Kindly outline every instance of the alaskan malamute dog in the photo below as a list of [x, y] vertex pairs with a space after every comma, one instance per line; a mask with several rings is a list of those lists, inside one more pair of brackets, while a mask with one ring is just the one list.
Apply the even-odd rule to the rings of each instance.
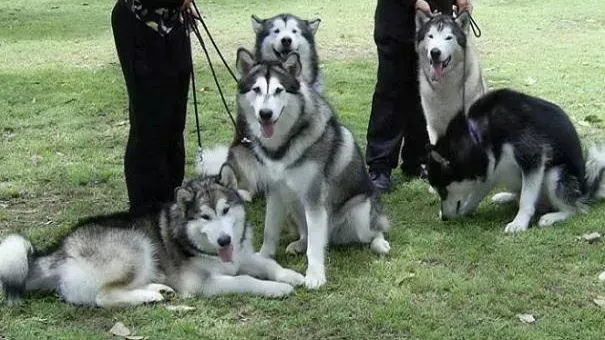
[[463, 12], [456, 18], [446, 15], [429, 16], [422, 11], [416, 11], [416, 48], [418, 56], [419, 74], [419, 84], [422, 106], [427, 123], [427, 127], [430, 143], [434, 145], [439, 137], [444, 135], [450, 121], [460, 112], [467, 111], [472, 103], [487, 91], [487, 86], [482, 76], [477, 52], [473, 45], [469, 35], [470, 20], [468, 12]]
[[499, 184], [507, 186], [511, 191], [497, 194], [491, 200], [496, 203], [519, 201], [519, 209], [516, 218], [505, 227], [505, 232], [510, 233], [525, 231], [538, 208], [545, 208], [549, 212], [540, 217], [537, 225], [548, 226], [566, 219], [584, 209], [587, 203], [605, 196], [604, 174], [605, 170], [605, 147], [593, 147], [584, 160], [579, 138], [574, 127], [563, 110], [552, 103], [511, 90], [503, 89], [494, 91], [477, 100], [469, 109], [468, 119], [461, 113], [452, 120], [445, 135], [441, 137], [429, 153], [428, 170], [428, 180], [441, 198], [441, 218], [447, 219], [472, 212], [490, 191]]
[[288, 56], [290, 52], [295, 52], [299, 55], [302, 66], [301, 76], [303, 80], [319, 93], [321, 93], [323, 89], [322, 77], [319, 71], [319, 62], [314, 37], [320, 23], [321, 19], [303, 20], [291, 14], [281, 14], [267, 19], [261, 19], [256, 16], [252, 15], [252, 26], [256, 36], [255, 49], [255, 60], [268, 60], [282, 61]]
[[132, 305], [164, 300], [163, 293], [175, 291], [185, 297], [197, 295], [210, 296], [237, 293], [249, 293], [269, 297], [281, 297], [290, 294], [294, 287], [305, 282], [301, 274], [283, 268], [274, 261], [255, 254], [251, 243], [252, 229], [246, 222], [246, 216], [242, 200], [234, 189], [235, 179], [232, 169], [225, 165], [218, 176], [187, 181], [176, 191], [176, 201], [156, 214], [140, 217], [118, 214], [92, 218], [82, 222], [53, 249], [37, 253], [27, 240], [18, 235], [9, 235], [0, 245], [0, 278], [8, 304], [18, 303], [25, 291], [40, 291], [57, 292], [66, 303], [105, 307]]
[[[254, 159], [265, 179], [267, 203], [263, 244], [260, 251], [261, 256], [269, 257], [275, 254], [280, 230], [289, 214], [299, 227], [300, 239], [287, 247], [289, 251], [306, 252], [308, 263], [305, 281], [306, 286], [311, 289], [318, 288], [326, 282], [324, 263], [327, 243], [340, 244], [356, 242], [370, 244], [372, 249], [379, 254], [389, 253], [390, 245], [384, 238], [383, 233], [388, 227], [388, 220], [382, 213], [375, 197], [374, 188], [365, 167], [362, 154], [351, 132], [340, 123], [328, 103], [301, 78], [302, 66], [298, 54], [292, 51], [283, 62], [273, 61], [255, 61], [251, 53], [241, 48], [237, 52], [237, 68], [242, 77], [238, 85], [237, 101], [240, 125], [250, 139], [250, 149]], [[231, 151], [227, 162], [235, 167], [247, 167], [248, 158], [242, 159]]]
[[[281, 14], [267, 19], [261, 19], [253, 15], [251, 22], [256, 36], [255, 41], [255, 60], [282, 61], [291, 52], [296, 52], [300, 57], [302, 68], [301, 74], [302, 80], [320, 94], [323, 90], [323, 77], [319, 69], [319, 59], [316, 51], [314, 37], [320, 23], [320, 19], [304, 20], [290, 14]], [[204, 151], [202, 155], [202, 162], [196, 163], [196, 172], [201, 175], [208, 174], [215, 175], [227, 158], [229, 151], [236, 153], [240, 159], [248, 158], [247, 168], [235, 169], [238, 179], [239, 191], [245, 200], [250, 200], [259, 193], [264, 192], [265, 186], [263, 175], [255, 164], [255, 159], [248, 146], [241, 142], [249, 137], [242, 135], [241, 125], [235, 133], [234, 140], [230, 148], [226, 146], [215, 146]]]

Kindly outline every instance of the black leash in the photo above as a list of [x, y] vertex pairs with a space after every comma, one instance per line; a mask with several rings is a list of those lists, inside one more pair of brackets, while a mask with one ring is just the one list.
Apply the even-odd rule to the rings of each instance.
[[215, 50], [219, 56], [224, 65], [236, 83], [238, 82], [238, 80], [234, 73], [229, 66], [222, 54], [211, 34], [195, 2], [196, 1], [192, 1], [193, 7], [194, 10], [198, 20], [199, 20], [203, 27]]
[[[183, 12], [184, 22], [187, 28], [188, 37], [191, 31], [193, 32], [200, 44], [204, 52], [205, 57], [210, 69], [216, 86], [222, 101], [224, 108], [237, 132], [237, 124], [230, 110], [224, 95], [223, 90], [210, 57], [206, 44], [197, 26], [196, 19], [201, 23], [215, 50], [226, 68], [235, 82], [239, 82], [237, 78], [220, 51], [198, 9], [194, 1], [192, 1], [193, 7]], [[203, 161], [203, 150], [201, 138], [200, 118], [197, 99], [197, 92], [195, 82], [195, 74], [193, 66], [193, 50], [191, 50], [190, 58], [191, 66], [191, 81], [193, 96], [198, 148], [196, 157], [200, 163]], [[243, 137], [241, 142], [245, 144], [249, 142], [247, 138]], [[192, 11], [193, 8], [195, 15]], [[240, 135], [244, 136], [241, 132]]]
[[[466, 71], [467, 51], [469, 43], [467, 36], [467, 45], [464, 50], [463, 68], [462, 91], [462, 112], [466, 115], [465, 99], [466, 95]], [[478, 25], [474, 19], [471, 15], [471, 13], [465, 10], [462, 13], [466, 12], [468, 15], [470, 28], [472, 29], [473, 35], [477, 38], [481, 37], [482, 33]], [[484, 83], [481, 83], [482, 88]], [[458, 16], [461, 14], [457, 14]], [[482, 90], [485, 91], [485, 89]]]

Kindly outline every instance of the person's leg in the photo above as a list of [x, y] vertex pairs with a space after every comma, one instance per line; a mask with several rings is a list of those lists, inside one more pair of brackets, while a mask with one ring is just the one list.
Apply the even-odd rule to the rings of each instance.
[[169, 200], [173, 191], [170, 181], [170, 171], [166, 155], [170, 147], [169, 128], [173, 111], [170, 94], [174, 90], [170, 81], [170, 75], [174, 66], [169, 63], [166, 41], [159, 34], [143, 24], [124, 6], [118, 3], [112, 14], [112, 26], [117, 50], [125, 79], [129, 100], [130, 131], [124, 160], [125, 174], [131, 213], [144, 214], [158, 209], [161, 204]]
[[375, 15], [375, 23], [374, 38], [377, 47], [378, 61], [377, 79], [367, 133], [367, 140], [366, 159], [372, 180], [378, 190], [387, 191], [391, 188], [390, 176], [391, 170], [398, 165], [399, 154], [404, 131], [405, 117], [409, 110], [407, 97], [417, 97], [417, 93], [409, 93], [409, 84], [417, 78], [416, 73], [410, 74], [409, 55], [409, 45], [413, 52], [414, 25], [414, 7], [405, 1], [378, 0]]
[[192, 67], [191, 58], [191, 48], [189, 36], [185, 33], [185, 26], [175, 28], [173, 32], [168, 36], [172, 61], [175, 65], [175, 75], [173, 79], [173, 93], [172, 102], [173, 108], [171, 120], [168, 154], [167, 155], [170, 177], [170, 185], [172, 189], [170, 193], [170, 199], [174, 199], [173, 194], [175, 188], [181, 185], [184, 178], [185, 160], [185, 144], [183, 134], [185, 127], [189, 86]]
[[[418, 81], [418, 60], [415, 48], [415, 43], [413, 40], [411, 43], [402, 45], [402, 63], [406, 68], [402, 73], [404, 81], [403, 92], [407, 94], [403, 99], [402, 107], [406, 108], [406, 114], [403, 115], [404, 141], [401, 150], [401, 158], [402, 162], [401, 167], [403, 174], [408, 177], [417, 177], [421, 175], [421, 164], [426, 162], [426, 146], [429, 142], [425, 119], [421, 104]], [[442, 13], [451, 15], [452, 11], [452, 0], [430, 0], [429, 3], [432, 10], [436, 10]], [[415, 11], [410, 11], [405, 14], [408, 21], [414, 22]]]
[[402, 162], [401, 167], [404, 176], [411, 177], [418, 177], [421, 173], [421, 164], [425, 162], [426, 154], [426, 146], [429, 142], [425, 119], [421, 104], [417, 74], [417, 55], [415, 51], [415, 47], [413, 43], [407, 43], [403, 45], [402, 62], [405, 69], [402, 73], [404, 80], [401, 92], [407, 95], [402, 96], [400, 105], [405, 111], [402, 116], [403, 120], [403, 134], [404, 138], [403, 145], [401, 149], [401, 158]]

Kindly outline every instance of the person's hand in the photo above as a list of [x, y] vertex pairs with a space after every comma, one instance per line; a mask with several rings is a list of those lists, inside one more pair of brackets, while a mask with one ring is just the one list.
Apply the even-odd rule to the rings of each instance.
[[458, 13], [460, 13], [466, 10], [467, 11], [470, 13], [471, 13], [473, 9], [473, 4], [472, 6], [471, 0], [456, 0], [455, 12]]
[[423, 0], [417, 0], [415, 4], [415, 9], [423, 11], [425, 13], [430, 16], [431, 15], [431, 11], [430, 6], [427, 1]]
[[190, 5], [193, 0], [184, 0], [182, 5], [180, 9], [182, 11], [184, 11], [188, 9]]

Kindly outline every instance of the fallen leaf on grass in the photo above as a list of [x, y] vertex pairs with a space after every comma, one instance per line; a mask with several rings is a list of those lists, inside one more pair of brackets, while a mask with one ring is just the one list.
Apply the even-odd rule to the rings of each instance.
[[410, 279], [415, 277], [415, 273], [408, 273], [403, 276], [397, 279], [396, 284], [400, 286], [401, 285], [406, 281]]
[[129, 336], [131, 333], [129, 329], [121, 322], [117, 322], [109, 331], [112, 335], [116, 336], [125, 337]]
[[170, 311], [177, 312], [187, 312], [195, 310], [196, 308], [191, 306], [181, 305], [167, 305], [165, 308]]
[[32, 156], [31, 159], [32, 165], [35, 166], [37, 165], [39, 161], [43, 159], [42, 157], [35, 155], [37, 156]]
[[525, 86], [531, 86], [535, 84], [536, 83], [536, 79], [532, 78], [533, 77], [528, 77], [525, 82]]
[[600, 281], [605, 281], [605, 271], [601, 272], [603, 273], [600, 273], [599, 277], [598, 277]]
[[589, 243], [593, 243], [599, 241], [601, 237], [601, 234], [597, 232], [591, 232], [593, 233], [584, 234], [582, 237], [583, 240]]
[[521, 322], [525, 323], [526, 324], [531, 324], [535, 322], [536, 321], [533, 315], [529, 314], [518, 314], [517, 316]]
[[604, 306], [605, 308], [605, 297], [603, 296], [599, 296], [595, 299], [593, 299], [593, 302], [598, 306], [603, 308]]

